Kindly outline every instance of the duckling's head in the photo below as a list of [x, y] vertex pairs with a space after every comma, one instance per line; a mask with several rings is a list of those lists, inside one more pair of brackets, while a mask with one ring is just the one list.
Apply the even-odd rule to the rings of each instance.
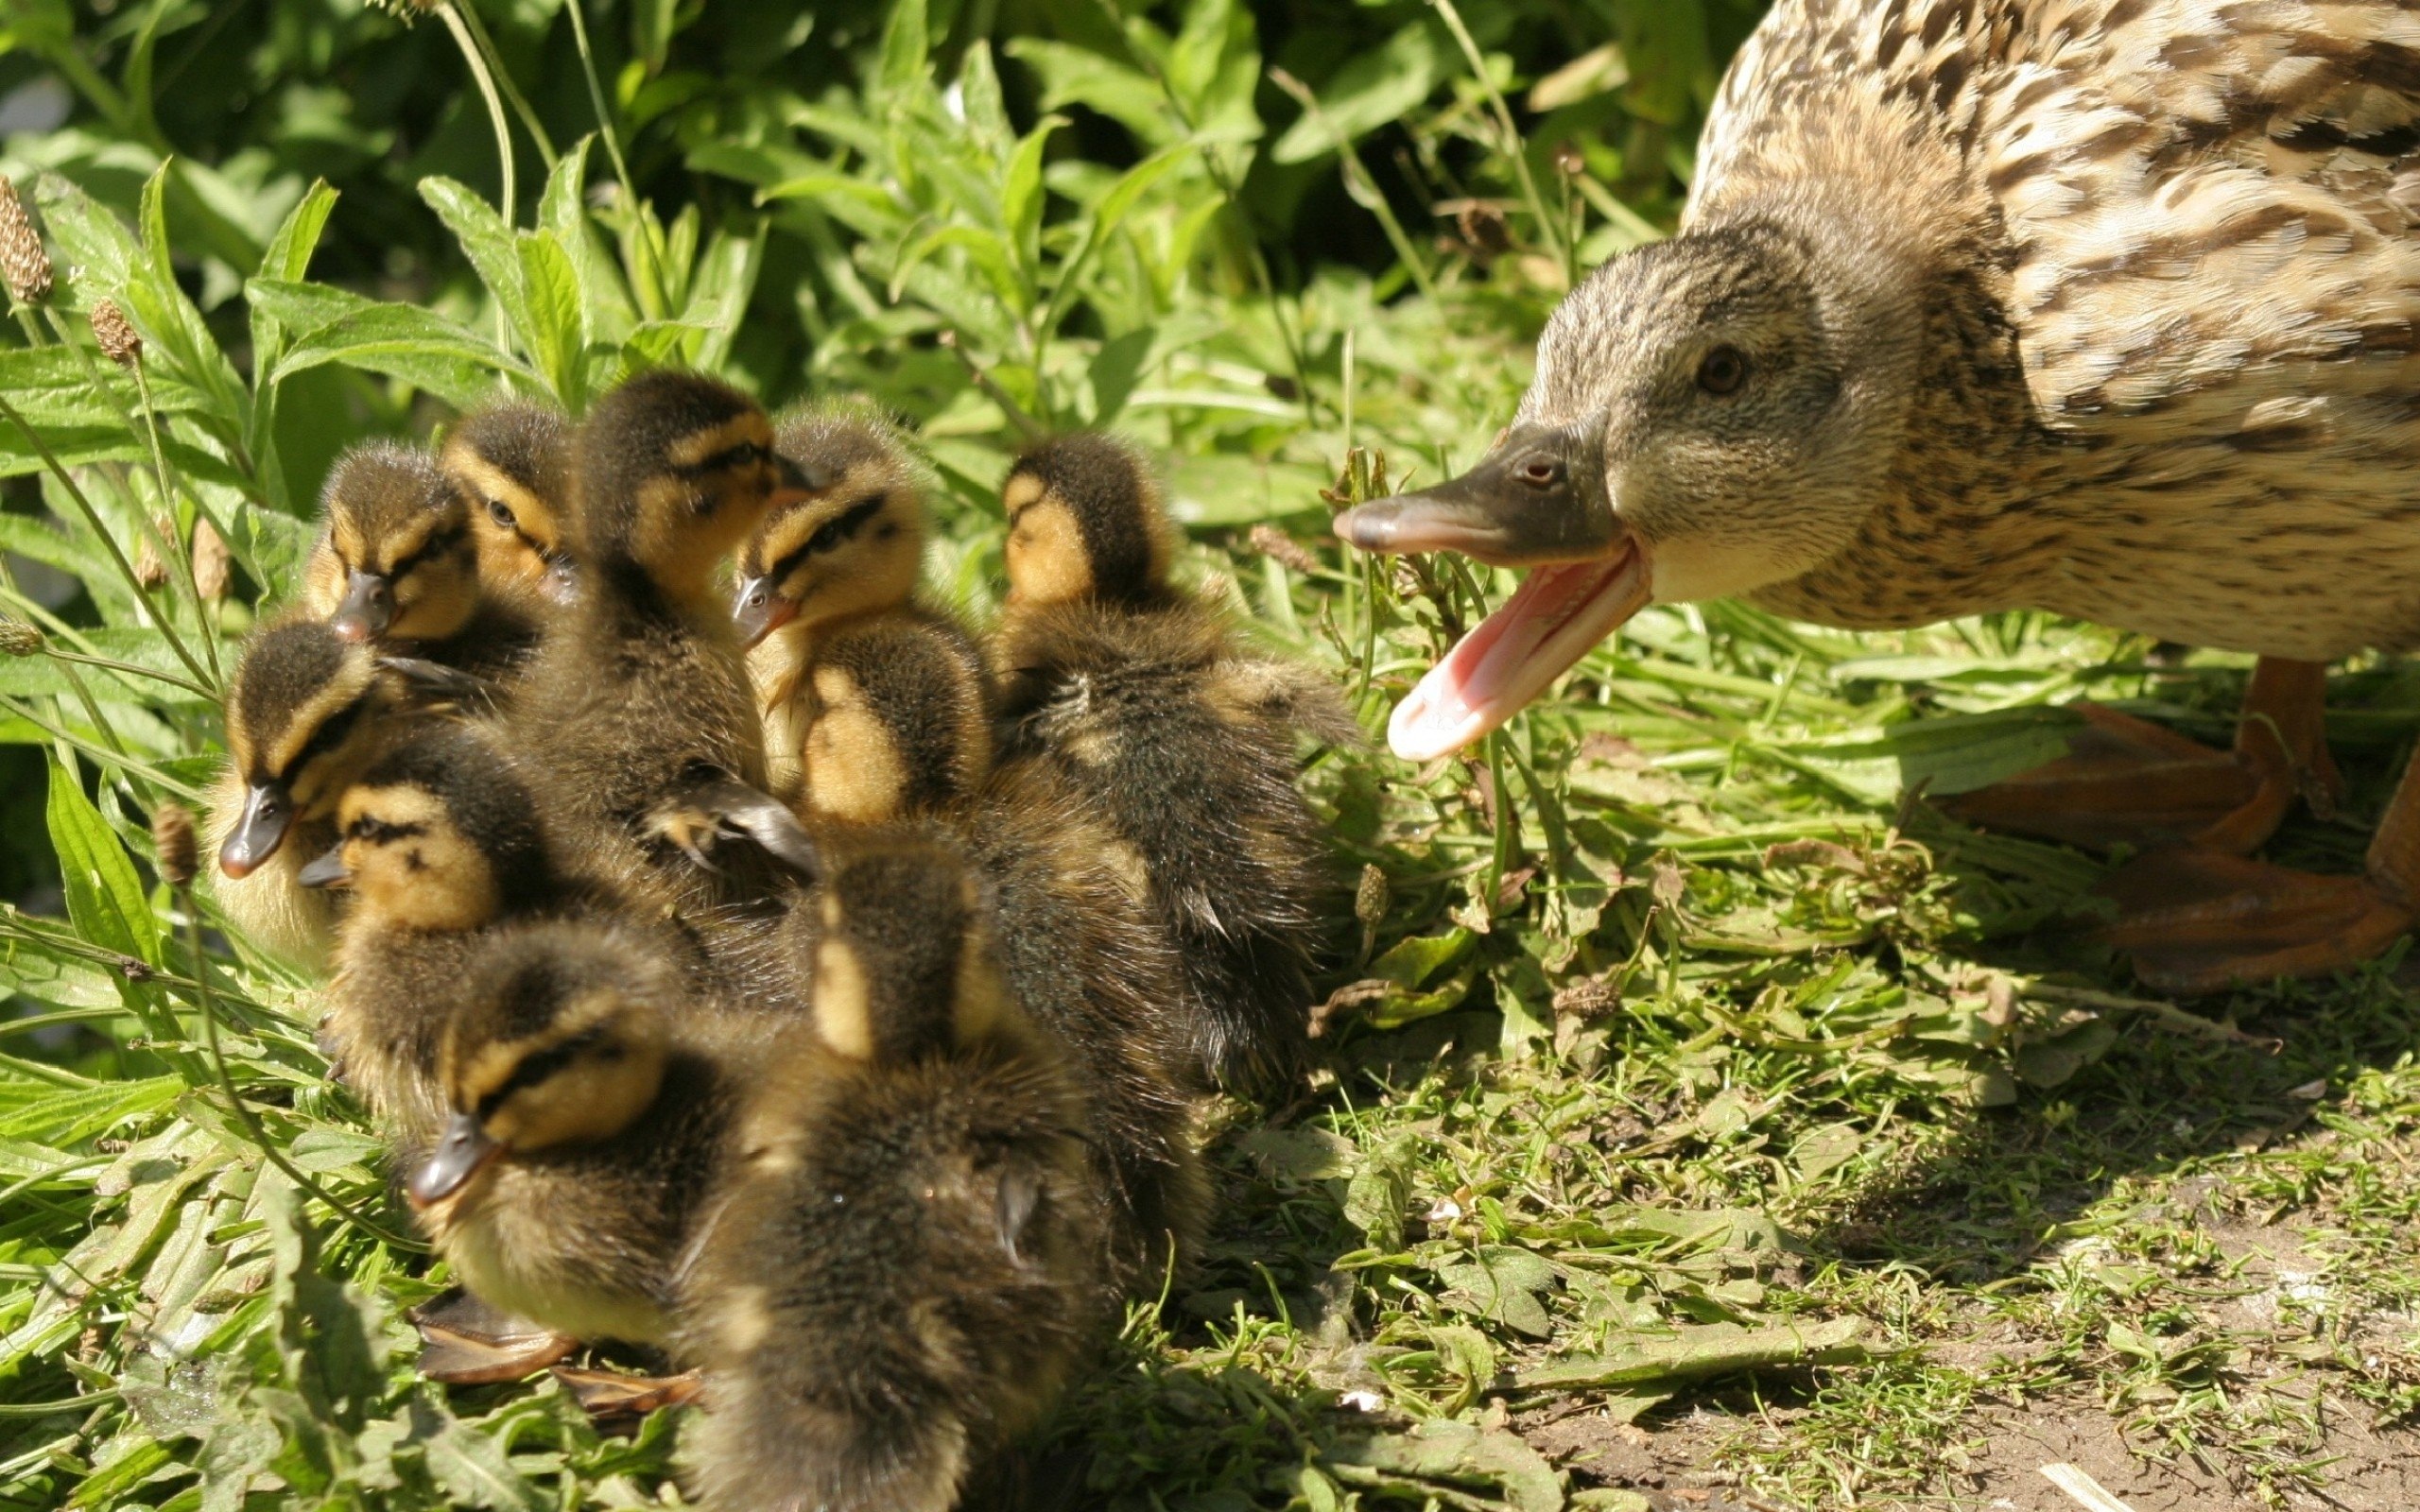
[[219, 867], [229, 878], [242, 879], [275, 854], [295, 820], [317, 818], [333, 812], [346, 786], [375, 748], [376, 727], [400, 699], [392, 675], [382, 671], [373, 648], [344, 637], [321, 619], [297, 618], [275, 623], [254, 636], [230, 680], [225, 706], [226, 738], [233, 772], [243, 792], [241, 812], [220, 849]]
[[303, 885], [349, 887], [358, 911], [390, 927], [425, 931], [464, 931], [483, 926], [510, 907], [533, 902], [543, 894], [549, 874], [544, 838], [528, 792], [502, 753], [466, 725], [441, 724], [378, 755], [345, 791], [337, 808], [337, 843], [297, 875]]
[[752, 645], [785, 624], [810, 629], [855, 616], [897, 608], [909, 600], [920, 570], [924, 527], [920, 478], [897, 438], [874, 419], [829, 412], [786, 420], [777, 432], [778, 451], [803, 470], [824, 478], [822, 487], [770, 512], [745, 543], [738, 558], [737, 630], [743, 643]]
[[508, 593], [527, 593], [557, 604], [569, 602], [575, 579], [574, 562], [565, 543], [564, 505], [569, 486], [571, 425], [562, 413], [540, 404], [510, 402], [463, 417], [447, 434], [440, 456], [440, 466], [464, 502], [477, 552], [481, 582]]
[[712, 612], [712, 577], [717, 567], [759, 524], [768, 510], [794, 502], [822, 479], [775, 453], [771, 423], [757, 403], [726, 385], [694, 372], [658, 369], [633, 378], [600, 400], [581, 428], [577, 449], [582, 549], [597, 572], [616, 576], [635, 568], [673, 603], [703, 614]]
[[1137, 602], [1164, 588], [1170, 556], [1167, 528], [1156, 485], [1140, 457], [1119, 441], [1100, 433], [1074, 433], [1041, 444], [1019, 456], [1003, 486], [1002, 498], [1010, 527], [1006, 549], [1009, 604], [1028, 609], [1091, 597], [1110, 602]]
[[461, 630], [478, 606], [477, 562], [463, 504], [430, 457], [416, 450], [386, 442], [356, 447], [337, 460], [322, 491], [323, 529], [304, 571], [307, 601], [344, 639], [355, 641], [444, 640]]
[[426, 1160], [406, 1179], [406, 1195], [441, 1235], [454, 1215], [475, 1201], [481, 1177], [495, 1161], [612, 1139], [644, 1115], [663, 1086], [679, 994], [669, 969], [632, 940], [603, 925], [551, 921], [509, 929], [491, 939], [474, 963], [441, 1040], [438, 1073], [453, 1116]]
[[802, 748], [806, 807], [813, 815], [852, 823], [882, 823], [940, 808], [978, 788], [991, 768], [992, 692], [980, 654], [956, 627], [917, 616], [886, 617], [824, 644], [807, 674], [812, 713]]
[[888, 1064], [940, 1054], [1018, 1031], [1021, 1024], [997, 964], [990, 923], [992, 902], [978, 875], [956, 850], [928, 839], [893, 832], [838, 863], [815, 905], [820, 912], [812, 981], [813, 1022], [824, 1045], [847, 1058]]
[[1644, 605], [1742, 593], [1800, 576], [1843, 551], [1865, 526], [1901, 444], [1918, 356], [1887, 252], [1838, 256], [1775, 221], [1751, 218], [1643, 248], [1603, 266], [1563, 301], [1541, 337], [1536, 376], [1512, 425], [1473, 471], [1418, 493], [1369, 503], [1338, 518], [1337, 534], [1361, 549], [1391, 552], [1457, 550], [1492, 564], [1536, 568], [1517, 594], [1465, 639], [1398, 710], [1390, 737], [1398, 752], [1419, 760], [1461, 747], [1498, 725]]

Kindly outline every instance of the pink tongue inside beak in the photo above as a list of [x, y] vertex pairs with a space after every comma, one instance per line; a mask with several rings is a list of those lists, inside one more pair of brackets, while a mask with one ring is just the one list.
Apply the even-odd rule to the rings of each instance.
[[1461, 748], [1497, 728], [1648, 603], [1651, 587], [1644, 556], [1634, 544], [1608, 560], [1535, 567], [1510, 599], [1461, 640], [1395, 709], [1388, 730], [1391, 748], [1404, 759], [1423, 763]]

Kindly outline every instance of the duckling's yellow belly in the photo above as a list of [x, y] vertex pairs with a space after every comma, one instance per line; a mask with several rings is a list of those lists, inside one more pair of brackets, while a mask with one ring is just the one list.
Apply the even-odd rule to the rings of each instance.
[[659, 1345], [669, 1335], [669, 1319], [648, 1281], [631, 1263], [639, 1258], [619, 1251], [612, 1237], [568, 1231], [549, 1221], [544, 1207], [510, 1198], [490, 1201], [448, 1232], [439, 1246], [458, 1281], [484, 1302], [583, 1342], [608, 1339]]

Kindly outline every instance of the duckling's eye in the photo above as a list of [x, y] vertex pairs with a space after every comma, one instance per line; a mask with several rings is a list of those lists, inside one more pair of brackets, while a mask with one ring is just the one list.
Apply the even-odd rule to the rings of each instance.
[[828, 551], [858, 533], [881, 508], [884, 500], [879, 494], [858, 500], [841, 514], [827, 522], [809, 539], [805, 550], [811, 554]]
[[511, 508], [501, 500], [490, 499], [486, 506], [490, 518], [500, 527], [510, 530], [517, 528], [517, 520]]
[[1735, 347], [1725, 345], [1715, 348], [1702, 360], [1696, 379], [1698, 387], [1706, 393], [1720, 397], [1728, 396], [1739, 390], [1749, 374], [1746, 356]]

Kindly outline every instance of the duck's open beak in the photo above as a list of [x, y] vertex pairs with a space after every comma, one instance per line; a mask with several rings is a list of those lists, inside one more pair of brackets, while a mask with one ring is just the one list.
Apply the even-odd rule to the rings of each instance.
[[275, 854], [285, 836], [293, 816], [293, 802], [283, 782], [266, 779], [249, 785], [237, 821], [223, 842], [219, 853], [219, 868], [230, 879], [242, 880]]
[[337, 845], [306, 865], [296, 873], [296, 882], [304, 886], [319, 888], [340, 888], [350, 885], [351, 875], [343, 855], [343, 842]]
[[406, 1194], [415, 1209], [424, 1209], [456, 1194], [502, 1152], [503, 1146], [485, 1132], [472, 1113], [457, 1113], [427, 1158], [412, 1174], [406, 1184]]
[[1512, 598], [1469, 632], [1397, 707], [1390, 724], [1389, 746], [1405, 759], [1424, 762], [1466, 747], [1498, 727], [1649, 602], [1652, 591], [1645, 548], [1616, 517], [1602, 483], [1596, 429], [1527, 426], [1512, 431], [1477, 469], [1423, 492], [1374, 501], [1339, 516], [1334, 528], [1340, 539], [1364, 550], [1392, 553], [1452, 549], [1495, 565], [1530, 566], [1533, 570]]
[[769, 574], [746, 577], [739, 583], [735, 597], [735, 629], [744, 648], [752, 648], [773, 631], [795, 617], [799, 609], [798, 602], [779, 594]]
[[356, 570], [349, 573], [345, 594], [327, 623], [340, 640], [356, 643], [372, 640], [385, 633], [392, 620], [393, 601], [391, 585], [385, 576]]

